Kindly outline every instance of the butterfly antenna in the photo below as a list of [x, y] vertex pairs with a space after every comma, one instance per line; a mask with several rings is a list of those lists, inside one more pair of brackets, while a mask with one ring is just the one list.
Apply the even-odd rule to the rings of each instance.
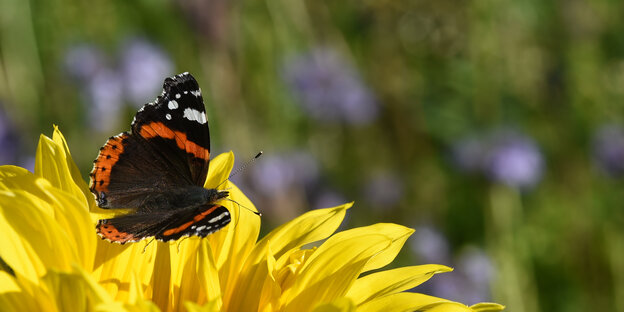
[[256, 155], [251, 159], [250, 159], [241, 166], [231, 173], [227, 179], [223, 181], [218, 185], [217, 184], [217, 188], [230, 179], [241, 172], [251, 164], [257, 159], [261, 156], [263, 155], [263, 151], [259, 151], [257, 155]]
[[251, 209], [251, 208], [245, 206], [236, 201], [229, 198], [225, 198], [225, 199], [234, 203], [238, 205], [240, 209], [240, 207], [242, 207], [251, 212], [261, 217], [262, 215], [262, 213]]

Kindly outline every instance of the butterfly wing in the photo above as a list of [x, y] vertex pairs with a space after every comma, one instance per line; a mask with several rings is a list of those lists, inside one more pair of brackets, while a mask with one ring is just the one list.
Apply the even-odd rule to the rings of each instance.
[[202, 187], [207, 176], [210, 152], [209, 128], [206, 120], [204, 104], [198, 84], [190, 74], [186, 73], [165, 79], [162, 94], [152, 103], [147, 104], [138, 111], [132, 124], [132, 130], [110, 138], [101, 149], [91, 173], [91, 190], [94, 194], [100, 207], [105, 208], [135, 208], [140, 206], [151, 193], [159, 193], [171, 186], [198, 185]]
[[107, 240], [117, 243], [124, 244], [128, 242], [137, 242], [148, 237], [155, 236], [156, 239], [165, 242], [187, 236], [193, 236], [204, 237], [222, 228], [230, 222], [231, 218], [229, 212], [225, 207], [218, 205], [200, 205], [200, 206], [173, 211], [160, 211], [148, 214], [132, 214], [110, 219], [100, 220], [96, 228], [98, 235]]

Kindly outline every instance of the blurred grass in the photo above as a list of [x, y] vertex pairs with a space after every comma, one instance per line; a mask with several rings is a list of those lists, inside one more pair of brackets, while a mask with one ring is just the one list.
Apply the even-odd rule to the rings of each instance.
[[[136, 109], [127, 105], [109, 134], [91, 129], [87, 116], [90, 103], [81, 96], [81, 85], [71, 80], [63, 66], [65, 54], [77, 42], [99, 47], [114, 59], [122, 42], [132, 36], [146, 37], [168, 52], [178, 72], [189, 71], [197, 77], [204, 91], [214, 151], [233, 150], [242, 160], [262, 149], [269, 155], [291, 150], [308, 150], [318, 161], [323, 185], [357, 202], [348, 220], [353, 226], [386, 220], [412, 226], [429, 222], [442, 229], [454, 252], [466, 245], [482, 246], [493, 260], [496, 271], [490, 299], [507, 305], [510, 311], [624, 311], [624, 249], [622, 180], [603, 175], [592, 163], [591, 142], [594, 131], [604, 123], [622, 124], [624, 92], [624, 3], [613, 1], [376, 1], [178, 1], [32, 1], [0, 0], [0, 108], [15, 122], [22, 140], [21, 156], [34, 155], [38, 133], [50, 134], [54, 123], [66, 134], [75, 159], [86, 178], [100, 146], [108, 136], [126, 130]], [[283, 69], [289, 58], [319, 47], [330, 47], [350, 62], [374, 93], [381, 110], [374, 122], [362, 125], [330, 123], [310, 118], [284, 80]], [[536, 140], [545, 156], [546, 167], [541, 183], [523, 193], [453, 169], [449, 159], [450, 146], [462, 136], [503, 127], [518, 128]], [[405, 188], [400, 202], [381, 208], [367, 201], [362, 187], [372, 173], [380, 171], [394, 173]], [[257, 201], [260, 210], [266, 211], [263, 222], [272, 226], [280, 219], [270, 213], [272, 201]], [[291, 211], [309, 210], [311, 198], [292, 201]], [[403, 251], [402, 263], [418, 262], [418, 255]], [[251, 184], [248, 193], [253, 200], [262, 196]]]

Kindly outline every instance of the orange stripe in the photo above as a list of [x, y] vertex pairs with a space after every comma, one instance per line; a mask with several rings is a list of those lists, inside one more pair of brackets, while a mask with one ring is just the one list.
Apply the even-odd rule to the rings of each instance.
[[99, 154], [94, 164], [94, 167], [91, 173], [91, 182], [90, 189], [100, 192], [108, 190], [108, 186], [110, 182], [110, 173], [112, 168], [119, 159], [119, 157], [124, 151], [124, 147], [122, 140], [129, 136], [125, 133], [108, 140]]
[[214, 204], [211, 208], [202, 213], [195, 216], [192, 221], [187, 222], [178, 227], [164, 231], [162, 235], [167, 236], [178, 233], [184, 230], [193, 224], [200, 221], [215, 210], [215, 209], [220, 206]]
[[168, 139], [175, 139], [177, 146], [188, 153], [193, 155], [197, 158], [208, 160], [209, 158], [209, 151], [206, 149], [187, 139], [186, 134], [182, 132], [173, 130], [169, 128], [161, 122], [152, 122], [141, 126], [139, 133], [142, 137], [148, 139], [156, 137], [162, 137]]

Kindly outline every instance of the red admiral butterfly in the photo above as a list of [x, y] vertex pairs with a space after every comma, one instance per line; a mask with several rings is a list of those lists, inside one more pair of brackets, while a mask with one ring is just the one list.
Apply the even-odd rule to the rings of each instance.
[[195, 236], [204, 237], [226, 226], [231, 220], [229, 210], [215, 202], [228, 196], [228, 192], [202, 188], [207, 177], [209, 162], [209, 130], [200, 89], [195, 79], [188, 73], [184, 73], [164, 80], [163, 92], [154, 102], [144, 105], [137, 113], [131, 125], [131, 130], [110, 138], [101, 149], [90, 175], [91, 179], [90, 190], [94, 193], [98, 206], [105, 209], [134, 208], [129, 214], [99, 221], [96, 227], [98, 235], [107, 240], [118, 243], [135, 242], [150, 237], [163, 241], [175, 240], [185, 236]]

